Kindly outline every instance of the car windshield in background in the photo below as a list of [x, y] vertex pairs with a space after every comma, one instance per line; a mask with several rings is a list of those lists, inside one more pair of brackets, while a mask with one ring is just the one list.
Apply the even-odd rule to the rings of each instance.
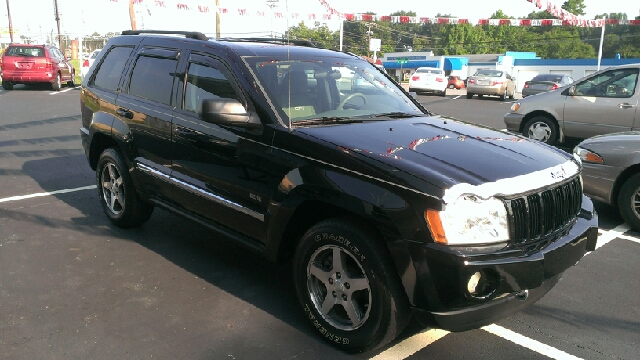
[[500, 77], [504, 74], [503, 73], [502, 71], [489, 70], [477, 70], [477, 73], [476, 71], [475, 76], [483, 76], [496, 77]]
[[443, 73], [442, 70], [438, 69], [432, 69], [418, 68], [416, 71], [416, 73], [424, 73], [437, 74], [441, 74]]
[[267, 95], [284, 121], [308, 125], [315, 119], [320, 124], [359, 120], [382, 120], [378, 115], [391, 113], [395, 114], [404, 113], [408, 117], [424, 114], [414, 102], [392, 81], [374, 66], [360, 60], [346, 61], [342, 59], [327, 58], [310, 60], [276, 60], [269, 58], [251, 57], [246, 59], [255, 72]]
[[16, 46], [12, 46], [7, 50], [6, 55], [9, 56], [15, 56], [36, 57], [44, 57], [44, 49], [40, 47], [30, 47]]

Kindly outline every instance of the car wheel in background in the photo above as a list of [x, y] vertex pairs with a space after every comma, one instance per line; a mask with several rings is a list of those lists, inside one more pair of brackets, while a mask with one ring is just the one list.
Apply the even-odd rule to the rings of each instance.
[[67, 85], [70, 87], [74, 87], [76, 86], [75, 79], [75, 72], [72, 72], [71, 76], [71, 80], [67, 82]]
[[447, 96], [446, 95], [446, 90], [446, 89], [444, 90], [439, 94], [443, 97]]
[[472, 93], [467, 93], [466, 97], [468, 98], [466, 99], [470, 99], [474, 96], [473, 95]]
[[57, 91], [59, 91], [61, 87], [61, 78], [59, 72], [56, 76], [56, 79], [51, 85], [52, 90]]
[[302, 237], [296, 251], [293, 264], [294, 281], [297, 293], [305, 314], [305, 318], [334, 345], [348, 351], [362, 351], [375, 348], [391, 341], [400, 334], [410, 319], [410, 307], [389, 254], [382, 241], [369, 227], [346, 219], [329, 219], [314, 225]]
[[13, 88], [13, 84], [11, 82], [7, 81], [2, 81], [2, 87], [6, 90], [12, 90]]
[[558, 136], [558, 128], [556, 123], [551, 119], [547, 117], [543, 116], [535, 116], [528, 121], [525, 125], [523, 130], [523, 134], [529, 138], [552, 145], [556, 143]]
[[500, 96], [500, 100], [504, 101], [505, 99], [506, 101], [507, 95], [507, 90], [506, 87], [504, 91]]
[[451, 83], [448, 87], [448, 88], [453, 89], [456, 87], [452, 84]]
[[153, 205], [145, 202], [140, 199], [135, 189], [131, 180], [126, 166], [119, 152], [112, 148], [107, 148], [100, 156], [96, 169], [96, 180], [101, 204], [105, 213], [111, 222], [119, 227], [125, 228], [136, 227], [147, 221], [150, 217], [154, 208]]
[[627, 224], [635, 231], [640, 231], [640, 173], [636, 173], [626, 180], [622, 186], [617, 201], [617, 205], [621, 215]]
[[481, 98], [479, 99], [483, 98], [484, 95], [482, 94], [478, 94], [478, 98]]

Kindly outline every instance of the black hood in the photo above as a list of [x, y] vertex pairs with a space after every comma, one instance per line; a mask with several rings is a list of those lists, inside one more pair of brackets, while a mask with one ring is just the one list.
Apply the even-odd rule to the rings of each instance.
[[520, 136], [439, 116], [395, 120], [377, 121], [320, 127], [300, 128], [296, 130], [322, 141], [328, 142], [339, 148], [347, 149], [413, 176], [418, 177], [443, 189], [462, 183], [476, 185], [514, 177], [549, 168], [567, 162], [573, 156], [562, 151], [538, 142], [531, 141]]

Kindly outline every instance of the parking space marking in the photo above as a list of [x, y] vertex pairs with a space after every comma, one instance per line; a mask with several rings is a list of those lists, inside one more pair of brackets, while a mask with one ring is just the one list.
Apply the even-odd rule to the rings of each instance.
[[453, 96], [452, 100], [455, 100], [460, 98], [462, 96], [459, 95], [454, 97]]
[[75, 89], [75, 87], [70, 87], [72, 88], [67, 88], [67, 89], [54, 92], [50, 92], [49, 95], [55, 95], [61, 93], [67, 92]]
[[448, 334], [448, 331], [440, 329], [427, 329], [404, 340], [370, 359], [371, 360], [400, 360], [405, 359]]
[[543, 355], [553, 359], [562, 360], [580, 360], [582, 359], [552, 347], [509, 330], [497, 325], [493, 324], [483, 327], [482, 329], [492, 334]]
[[97, 187], [96, 185], [88, 186], [70, 189], [65, 189], [49, 192], [38, 193], [20, 196], [16, 196], [5, 198], [0, 198], [0, 203], [13, 201], [17, 201], [31, 198], [38, 197], [49, 196], [59, 194], [75, 192], [85, 190], [96, 189]]
[[[615, 228], [610, 230], [606, 230], [600, 229], [598, 230], [603, 234], [598, 237], [596, 246], [596, 250], [616, 238], [627, 238], [627, 236], [623, 234], [631, 228], [625, 223], [619, 225]], [[637, 242], [639, 240], [632, 240]]]

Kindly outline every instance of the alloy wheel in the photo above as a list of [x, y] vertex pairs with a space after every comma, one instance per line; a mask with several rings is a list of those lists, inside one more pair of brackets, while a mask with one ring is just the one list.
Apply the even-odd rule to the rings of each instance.
[[125, 203], [125, 191], [122, 177], [113, 163], [109, 162], [103, 168], [101, 176], [101, 184], [103, 197], [108, 208], [113, 214], [117, 215], [124, 211]]
[[372, 297], [371, 288], [366, 274], [361, 264], [352, 254], [342, 247], [329, 245], [317, 249], [310, 258], [307, 267], [307, 289], [316, 309], [328, 323], [336, 328], [346, 331], [356, 330], [365, 323], [370, 313]]

